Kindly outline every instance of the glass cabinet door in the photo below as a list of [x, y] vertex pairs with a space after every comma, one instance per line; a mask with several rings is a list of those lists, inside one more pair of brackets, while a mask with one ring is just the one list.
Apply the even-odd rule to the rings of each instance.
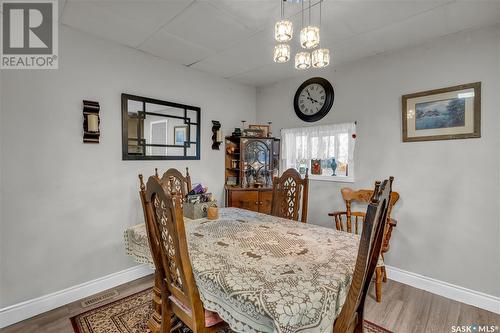
[[273, 174], [272, 169], [272, 154], [273, 140], [269, 139], [248, 139], [244, 138], [241, 143], [241, 171], [242, 187], [272, 187], [272, 178]]

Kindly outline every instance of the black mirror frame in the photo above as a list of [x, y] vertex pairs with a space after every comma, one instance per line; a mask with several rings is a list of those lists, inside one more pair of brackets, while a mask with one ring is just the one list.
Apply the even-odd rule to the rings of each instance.
[[[121, 95], [122, 123], [122, 160], [200, 160], [201, 142], [201, 109], [198, 107], [166, 101], [145, 97], [123, 93]], [[140, 101], [138, 102], [156, 104], [182, 109], [184, 110], [184, 117], [178, 117], [168, 116], [171, 118], [175, 118], [184, 119], [184, 123], [188, 125], [197, 125], [196, 134], [196, 155], [192, 156], [186, 156], [186, 149], [188, 145], [184, 147], [184, 156], [164, 156], [158, 155], [154, 156], [136, 155], [128, 153], [128, 100]], [[189, 110], [196, 112], [196, 122], [190, 122], [187, 117], [187, 111]]]

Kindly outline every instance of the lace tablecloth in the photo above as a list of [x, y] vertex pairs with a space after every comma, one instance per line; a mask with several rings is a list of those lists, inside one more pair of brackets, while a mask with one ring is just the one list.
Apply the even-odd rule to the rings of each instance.
[[[334, 320], [339, 314], [348, 290], [354, 269], [359, 241], [357, 236], [332, 229], [288, 220], [235, 208], [220, 209], [220, 219], [213, 221], [203, 219], [186, 221], [186, 230], [190, 257], [196, 282], [205, 308], [217, 312], [237, 332], [278, 332], [282, 333], [303, 332], [331, 332]], [[149, 252], [144, 226], [139, 225], [126, 230], [125, 234], [127, 253], [142, 263]]]

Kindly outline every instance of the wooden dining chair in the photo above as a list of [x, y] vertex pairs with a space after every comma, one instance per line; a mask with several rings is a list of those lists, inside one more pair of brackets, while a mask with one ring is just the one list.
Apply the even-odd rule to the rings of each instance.
[[[360, 231], [365, 222], [366, 214], [367, 213], [351, 210], [353, 202], [354, 203], [368, 204], [373, 196], [373, 190], [362, 189], [357, 191], [349, 188], [342, 188], [341, 193], [346, 205], [346, 210], [329, 213], [328, 215], [333, 217], [335, 224], [337, 230], [345, 231], [351, 233], [359, 234]], [[391, 195], [388, 209], [387, 220], [385, 225], [384, 234], [381, 252], [381, 259], [380, 259], [376, 269], [376, 298], [377, 302], [380, 302], [382, 297], [382, 282], [387, 282], [387, 276], [383, 260], [384, 259], [384, 255], [389, 249], [389, 244], [393, 228], [397, 225], [397, 221], [390, 217], [393, 208], [400, 196], [398, 192], [391, 192]]]
[[[160, 246], [157, 236], [156, 238], [157, 233], [156, 226], [153, 219], [151, 207], [148, 203], [146, 197], [146, 187], [143, 179], [143, 175], [139, 173], [140, 189], [139, 193], [143, 210], [146, 229], [146, 233], [155, 269], [155, 281], [153, 289], [153, 313], [147, 324], [152, 333], [159, 333], [161, 328], [161, 277], [165, 274], [160, 272], [163, 268], [161, 261]], [[157, 170], [156, 175], [157, 177]]]
[[[153, 312], [151, 317], [148, 322], [148, 327], [152, 333], [159, 333], [161, 328], [161, 286], [162, 282], [161, 277], [162, 275], [160, 271], [163, 269], [161, 264], [160, 247], [159, 241], [156, 236], [158, 232], [152, 216], [151, 206], [147, 204], [145, 187], [143, 175], [139, 173], [140, 189], [139, 193], [143, 209], [146, 228], [146, 232], [155, 269], [155, 281], [153, 289]], [[155, 170], [155, 176], [170, 194], [174, 188], [178, 193], [177, 194], [183, 201], [185, 196], [191, 189], [191, 181], [188, 168], [186, 166], [186, 178], [176, 169], [168, 169], [160, 179], [157, 167]], [[172, 323], [175, 323], [175, 318], [173, 318]]]
[[172, 326], [170, 319], [174, 314], [195, 333], [215, 332], [221, 329], [225, 324], [221, 318], [215, 313], [204, 309], [194, 278], [189, 257], [182, 210], [181, 208], [182, 202], [180, 196], [171, 194], [157, 176], [151, 176], [148, 180], [146, 187], [146, 204], [150, 206], [159, 244], [161, 264], [162, 269], [158, 270], [161, 274], [161, 333], [170, 333]]
[[376, 181], [372, 197], [370, 198], [366, 213], [358, 251], [356, 263], [350, 287], [341, 311], [334, 323], [333, 333], [363, 333], [364, 311], [364, 305], [369, 286], [376, 267], [382, 244], [385, 223], [389, 209], [393, 177], [381, 183]]
[[299, 221], [299, 211], [301, 210], [300, 222], [306, 223], [307, 219], [308, 205], [308, 186], [309, 182], [308, 175], [308, 169], [306, 169], [306, 173], [304, 179], [303, 179], [298, 171], [292, 168], [285, 170], [280, 177], [275, 177], [273, 181], [273, 193], [271, 215], [297, 221]]

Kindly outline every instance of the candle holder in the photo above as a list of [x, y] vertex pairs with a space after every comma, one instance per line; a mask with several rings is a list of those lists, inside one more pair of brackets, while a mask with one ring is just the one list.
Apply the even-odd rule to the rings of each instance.
[[220, 149], [220, 145], [222, 142], [223, 141], [221, 127], [221, 123], [218, 121], [212, 120], [212, 133], [213, 131], [212, 140], [212, 149], [214, 150], [218, 150]]
[[83, 143], [99, 143], [100, 131], [99, 127], [100, 125], [100, 119], [99, 115], [100, 107], [98, 102], [86, 100], [83, 100]]

